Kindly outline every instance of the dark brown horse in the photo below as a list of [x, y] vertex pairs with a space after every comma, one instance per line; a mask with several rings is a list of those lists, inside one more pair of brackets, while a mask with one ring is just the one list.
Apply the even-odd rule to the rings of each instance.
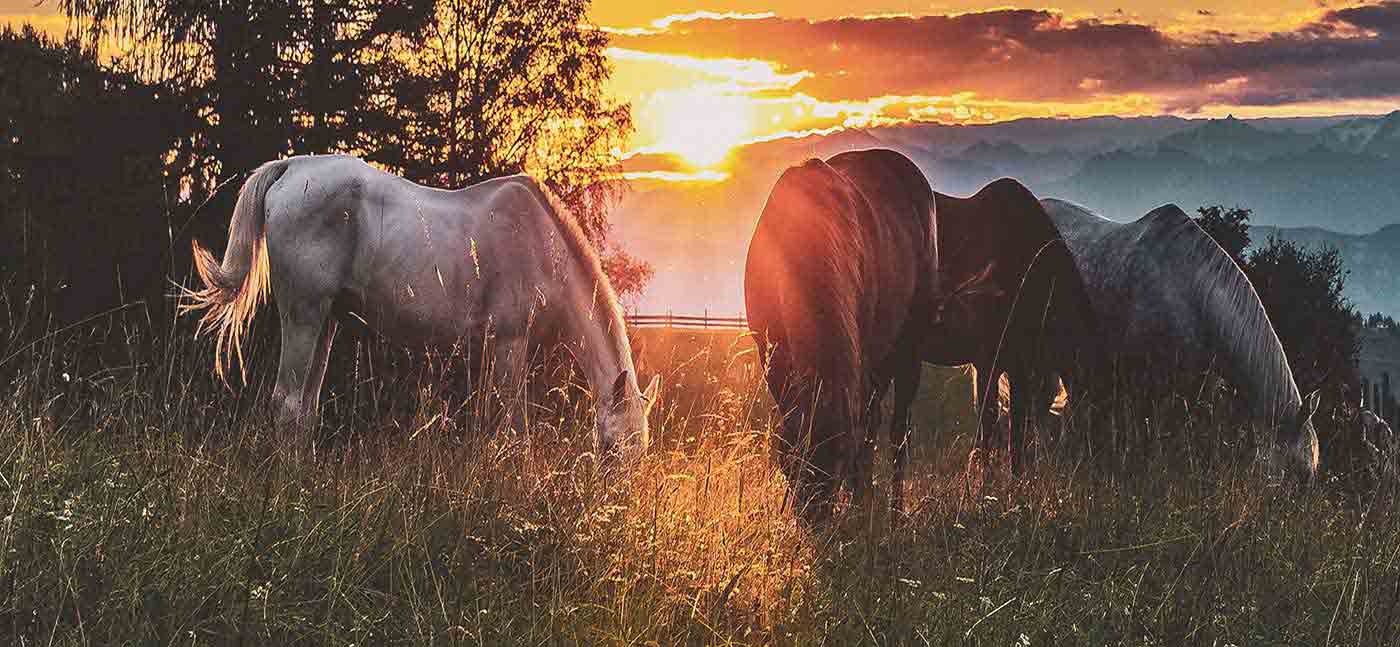
[[1096, 361], [1087, 340], [1093, 320], [1084, 284], [1052, 220], [1034, 195], [1016, 180], [1002, 179], [989, 184], [969, 199], [936, 194], [940, 254], [938, 272], [949, 296], [934, 309], [934, 325], [921, 348], [924, 361], [939, 365], [973, 364], [976, 369], [976, 396], [979, 422], [976, 446], [982, 450], [991, 449], [997, 414], [997, 380], [1005, 373], [1011, 385], [1009, 437], [1005, 441], [1013, 473], [1023, 470], [1024, 429], [1029, 419], [1047, 412], [1054, 395], [1055, 376], [1073, 371], [1075, 363]]
[[784, 172], [773, 188], [759, 220], [748, 251], [745, 278], [745, 298], [749, 325], [755, 336], [771, 392], [783, 416], [780, 463], [788, 477], [796, 505], [810, 521], [830, 514], [832, 494], [843, 479], [857, 496], [863, 487], [865, 451], [871, 404], [891, 378], [916, 386], [918, 377], [917, 342], [925, 330], [929, 314], [925, 309], [938, 293], [933, 191], [910, 160], [892, 151], [865, 151], [834, 157], [831, 163], [811, 160]]

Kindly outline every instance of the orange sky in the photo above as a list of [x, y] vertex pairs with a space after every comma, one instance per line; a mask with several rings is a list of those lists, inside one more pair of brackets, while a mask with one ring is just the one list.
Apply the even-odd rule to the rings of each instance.
[[[1399, 3], [1322, 3], [1315, 0], [1123, 3], [1116, 0], [1070, 0], [1037, 17], [1005, 11], [1006, 2], [875, 0], [861, 5], [861, 15], [850, 15], [851, 3], [822, 0], [664, 0], [642, 3], [602, 0], [594, 6], [594, 21], [613, 31], [614, 93], [632, 102], [637, 129], [632, 150], [679, 153], [698, 168], [720, 167], [725, 151], [736, 143], [794, 132], [918, 119], [958, 122], [997, 121], [1019, 117], [1152, 114], [1274, 116], [1389, 112], [1400, 104], [1400, 71], [1388, 62], [1392, 32], [1399, 38]], [[1357, 51], [1350, 70], [1331, 70], [1320, 64], [1333, 40]], [[1336, 13], [1356, 5], [1381, 15]], [[1375, 72], [1370, 79], [1356, 71], [1369, 66]], [[1338, 88], [1321, 81], [1336, 77]]]
[[[797, 132], [888, 123], [914, 119], [972, 123], [1033, 116], [1174, 114], [1259, 116], [1386, 112], [1400, 105], [1400, 0], [1360, 2], [1211, 0], [1129, 3], [1113, 0], [1066, 0], [1039, 11], [1012, 11], [1005, 1], [954, 0], [945, 2], [873, 0], [859, 4], [861, 14], [851, 15], [852, 3], [827, 0], [596, 0], [592, 20], [613, 33], [611, 93], [631, 103], [637, 130], [626, 152], [677, 153], [698, 169], [722, 169], [724, 156], [735, 144]], [[52, 28], [61, 24], [53, 0], [0, 0], [0, 21], [36, 20]]]

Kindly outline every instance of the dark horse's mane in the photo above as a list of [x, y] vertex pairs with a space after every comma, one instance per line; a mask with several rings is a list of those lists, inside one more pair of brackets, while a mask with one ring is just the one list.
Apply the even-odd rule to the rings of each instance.
[[799, 359], [795, 362], [783, 361], [768, 370], [783, 373], [784, 380], [819, 378], [827, 394], [858, 384], [861, 368], [860, 295], [863, 291], [862, 272], [867, 251], [862, 239], [852, 235], [871, 217], [868, 203], [855, 187], [823, 161], [814, 159], [785, 171], [774, 186], [751, 244], [745, 286], [750, 322], [759, 324], [761, 353], [766, 360], [780, 344], [787, 349], [780, 355]]

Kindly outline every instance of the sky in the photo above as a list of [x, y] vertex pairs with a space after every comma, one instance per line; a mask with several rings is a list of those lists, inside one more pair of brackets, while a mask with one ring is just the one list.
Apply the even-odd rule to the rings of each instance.
[[[696, 172], [719, 169], [736, 144], [808, 132], [921, 120], [973, 124], [1024, 117], [1168, 114], [1188, 116], [1275, 116], [1384, 113], [1400, 106], [1400, 0], [1341, 2], [1326, 0], [1207, 0], [1130, 3], [1113, 0], [1063, 0], [1051, 8], [1007, 4], [1006, 0], [933, 2], [871, 0], [852, 15], [850, 2], [826, 0], [595, 0], [591, 20], [613, 34], [609, 54], [615, 68], [608, 91], [632, 105], [636, 130], [624, 154], [661, 153], [679, 157]], [[53, 0], [0, 0], [0, 23], [31, 19], [53, 28], [61, 25]]]
[[1262, 2], [1204, 0], [1142, 3], [1090, 0], [1065, 0], [1052, 9], [968, 0], [935, 3], [876, 0], [850, 15], [851, 3], [820, 0], [664, 0], [642, 3], [600, 0], [594, 5], [593, 20], [612, 33], [613, 93], [631, 103], [637, 128], [631, 151], [678, 154], [698, 169], [722, 167], [725, 154], [736, 144], [806, 132], [922, 120], [971, 124], [1032, 116], [1175, 114], [1185, 116], [1283, 116], [1382, 113], [1400, 107], [1400, 1], [1353, 3], [1294, 0]]

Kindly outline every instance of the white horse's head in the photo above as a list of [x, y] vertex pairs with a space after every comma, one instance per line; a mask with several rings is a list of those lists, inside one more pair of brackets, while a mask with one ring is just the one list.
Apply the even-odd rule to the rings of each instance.
[[1283, 426], [1279, 429], [1271, 450], [1267, 457], [1267, 466], [1272, 473], [1281, 469], [1304, 482], [1311, 482], [1316, 476], [1319, 464], [1319, 444], [1317, 435], [1312, 419], [1320, 404], [1320, 394], [1315, 390], [1304, 398], [1299, 409], [1293, 419], [1283, 421]]
[[626, 370], [622, 370], [609, 392], [599, 398], [596, 411], [597, 426], [595, 445], [600, 457], [615, 453], [631, 456], [650, 444], [648, 416], [659, 395], [660, 385], [660, 376], [654, 376], [644, 393], [638, 389], [636, 379]]

